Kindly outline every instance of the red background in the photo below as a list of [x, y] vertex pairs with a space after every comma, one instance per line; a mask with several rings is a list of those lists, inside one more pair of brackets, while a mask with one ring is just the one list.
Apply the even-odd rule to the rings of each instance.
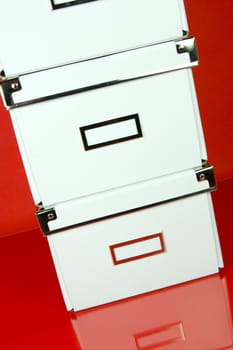
[[[232, 90], [233, 74], [232, 63], [233, 51], [232, 40], [233, 4], [232, 0], [224, 0], [220, 2], [216, 0], [185, 0], [190, 31], [190, 35], [196, 36], [200, 59], [200, 66], [193, 70], [204, 130], [209, 158], [209, 162], [215, 166], [216, 176], [218, 181], [233, 177], [233, 121]], [[25, 231], [37, 227], [37, 223], [34, 216], [35, 208], [32, 200], [13, 132], [9, 116], [0, 101], [0, 162], [1, 166], [0, 181], [0, 236]]]
[[[80, 350], [78, 343], [87, 338], [92, 338], [90, 324], [80, 333], [74, 334], [70, 320], [70, 315], [66, 312], [46, 240], [41, 234], [34, 216], [35, 208], [30, 193], [16, 143], [9, 116], [0, 100], [0, 162], [1, 166], [0, 179], [0, 233], [2, 237], [0, 247], [0, 349], [21, 349], [25, 350], [38, 349], [57, 349]], [[232, 26], [233, 0], [185, 0], [190, 30], [190, 35], [196, 36], [200, 55], [200, 66], [193, 70], [206, 140], [210, 163], [215, 165], [217, 179], [219, 183], [219, 190], [213, 194], [216, 216], [225, 264], [225, 268], [220, 275], [228, 293], [231, 312], [233, 315], [233, 270], [232, 239], [233, 224], [232, 217], [233, 179], [233, 131], [232, 106], [231, 102], [233, 74], [232, 69]], [[193, 348], [207, 350], [201, 341], [204, 336], [209, 339], [213, 338], [213, 333], [206, 323], [195, 339], [200, 341], [200, 345]], [[193, 281], [184, 286], [190, 290], [185, 301], [193, 305], [193, 297], [197, 297], [196, 288], [200, 281]], [[195, 316], [197, 309], [186, 316], [193, 324], [193, 329], [198, 328], [200, 317]], [[108, 326], [117, 321], [120, 328], [122, 319], [114, 319], [106, 308]], [[105, 308], [100, 307], [104, 315], [98, 321], [99, 327], [105, 327]], [[222, 309], [218, 313], [213, 314], [212, 309], [207, 312], [213, 320], [221, 317]], [[173, 294], [168, 303], [177, 310], [177, 300]], [[201, 293], [208, 301], [208, 296], [214, 294], [211, 286], [206, 288], [206, 294]], [[226, 341], [221, 348], [232, 350], [233, 341]], [[156, 309], [155, 316], [162, 317], [167, 314], [163, 309]], [[140, 315], [142, 324], [148, 318], [143, 309]], [[219, 339], [225, 333], [216, 328], [215, 336]], [[207, 277], [206, 284], [213, 280], [215, 276]], [[109, 335], [108, 329], [102, 328], [104, 334]], [[102, 346], [100, 350], [109, 350], [108, 346]], [[231, 315], [229, 313], [229, 323], [232, 327]], [[173, 289], [179, 291], [182, 286], [177, 286]], [[21, 231], [21, 235], [11, 235]], [[126, 308], [126, 313], [133, 310]], [[96, 350], [100, 349], [96, 344]], [[135, 299], [141, 300], [139, 296]]]

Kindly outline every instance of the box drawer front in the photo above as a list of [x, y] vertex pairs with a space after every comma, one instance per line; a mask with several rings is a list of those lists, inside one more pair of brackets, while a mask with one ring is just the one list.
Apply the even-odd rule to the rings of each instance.
[[55, 263], [63, 290], [71, 297], [67, 303], [67, 307], [79, 310], [150, 291], [210, 274], [218, 271], [218, 260], [212, 214], [208, 194], [201, 194], [126, 215], [123, 215], [49, 236], [50, 247], [55, 259]]
[[[67, 62], [72, 62], [138, 47], [183, 37], [183, 30], [187, 32], [187, 24], [182, 0], [148, 0], [144, 2], [137, 0], [94, 0], [79, 1], [43, 0], [35, 2], [28, 0], [17, 2], [1, 2], [0, 9], [3, 15], [1, 20], [2, 28], [7, 28], [7, 32], [1, 36], [1, 64], [7, 76], [19, 73], [26, 72], [63, 64]], [[9, 27], [9, 17], [11, 23]]]
[[36, 202], [42, 202], [47, 205], [119, 187], [195, 167], [201, 165], [201, 159], [205, 159], [206, 155], [202, 145], [203, 137], [199, 126], [200, 121], [193, 89], [191, 73], [188, 69], [176, 71], [113, 86], [95, 90], [16, 109], [11, 112], [18, 139], [28, 175], [33, 193]]

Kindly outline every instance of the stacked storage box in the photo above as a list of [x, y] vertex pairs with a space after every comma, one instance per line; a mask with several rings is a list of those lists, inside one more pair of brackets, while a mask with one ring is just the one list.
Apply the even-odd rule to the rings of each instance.
[[[215, 188], [213, 167], [207, 165], [207, 158], [191, 68], [198, 64], [195, 38], [186, 38], [188, 33], [183, 0], [148, 0], [144, 2], [137, 0], [104, 0], [80, 1], [42, 0], [38, 2], [24, 0], [16, 4], [4, 2], [1, 6], [3, 28], [7, 28], [7, 35], [3, 35], [1, 44], [2, 94], [6, 106], [10, 112], [34, 201], [39, 207], [37, 216], [43, 232], [47, 237], [65, 301], [68, 310], [79, 310], [161, 288], [217, 272], [222, 263], [221, 251], [209, 192]], [[19, 13], [26, 14], [23, 20]]]

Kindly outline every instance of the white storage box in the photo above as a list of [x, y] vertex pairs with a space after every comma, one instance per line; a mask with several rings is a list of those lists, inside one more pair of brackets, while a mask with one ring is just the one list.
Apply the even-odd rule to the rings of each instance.
[[49, 210], [41, 210], [38, 214], [42, 229], [48, 234], [48, 239], [67, 309], [81, 310], [168, 286], [217, 272], [222, 265], [221, 253], [213, 213], [209, 191], [213, 185], [211, 168], [204, 168], [195, 172], [191, 170], [157, 180], [146, 182], [140, 185], [135, 185], [125, 189], [125, 193], [117, 191], [110, 191], [96, 198], [92, 195], [83, 202], [77, 201], [61, 204]]
[[212, 276], [164, 290], [143, 295], [83, 312], [72, 313], [71, 317], [74, 330], [81, 348], [87, 350], [106, 349], [117, 350], [121, 349], [134, 350], [155, 350], [159, 349], [174, 350], [232, 350], [232, 323], [230, 302], [225, 285], [226, 281], [217, 274]]
[[68, 0], [42, 0], [38, 1], [22, 0], [20, 1], [1, 1], [0, 7], [1, 17], [1, 45], [0, 66], [5, 72], [6, 76], [10, 76], [25, 72], [29, 72], [61, 64], [87, 59], [169, 40], [180, 39], [188, 32], [183, 0], [94, 0], [90, 1]]
[[[207, 159], [192, 74], [190, 68], [197, 63], [194, 39], [187, 39], [180, 42], [170, 42], [103, 58], [19, 77], [18, 81], [2, 81], [3, 95], [11, 108], [11, 115], [35, 202], [47, 206], [60, 202], [93, 194], [196, 167], [202, 165], [202, 159]], [[18, 83], [18, 91], [12, 93], [11, 88]]]

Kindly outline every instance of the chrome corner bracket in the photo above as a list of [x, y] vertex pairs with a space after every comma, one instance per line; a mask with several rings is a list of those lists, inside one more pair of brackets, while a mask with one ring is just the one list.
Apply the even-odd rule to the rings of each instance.
[[0, 85], [2, 89], [3, 95], [5, 102], [6, 106], [10, 107], [14, 105], [13, 94], [14, 93], [21, 90], [22, 88], [20, 81], [18, 77], [14, 78], [8, 79], [2, 79], [4, 80], [0, 81]]
[[210, 189], [211, 191], [216, 190], [216, 182], [214, 174], [214, 167], [211, 165], [204, 165], [204, 166], [198, 169], [197, 168], [195, 172], [196, 174], [197, 180], [200, 182], [207, 180], [209, 183]]
[[48, 223], [57, 219], [57, 215], [55, 209], [53, 208], [44, 209], [40, 207], [39, 206], [39, 210], [36, 212], [36, 216], [39, 223], [41, 229], [44, 235], [47, 236], [49, 233], [50, 235], [50, 229]]
[[193, 37], [185, 39], [184, 39], [180, 41], [177, 41], [176, 44], [177, 51], [179, 54], [188, 53], [190, 57], [190, 61], [193, 62], [197, 62], [198, 60], [198, 53], [195, 38]]
[[5, 79], [6, 77], [5, 71], [3, 70], [1, 70], [0, 73], [0, 79]]

